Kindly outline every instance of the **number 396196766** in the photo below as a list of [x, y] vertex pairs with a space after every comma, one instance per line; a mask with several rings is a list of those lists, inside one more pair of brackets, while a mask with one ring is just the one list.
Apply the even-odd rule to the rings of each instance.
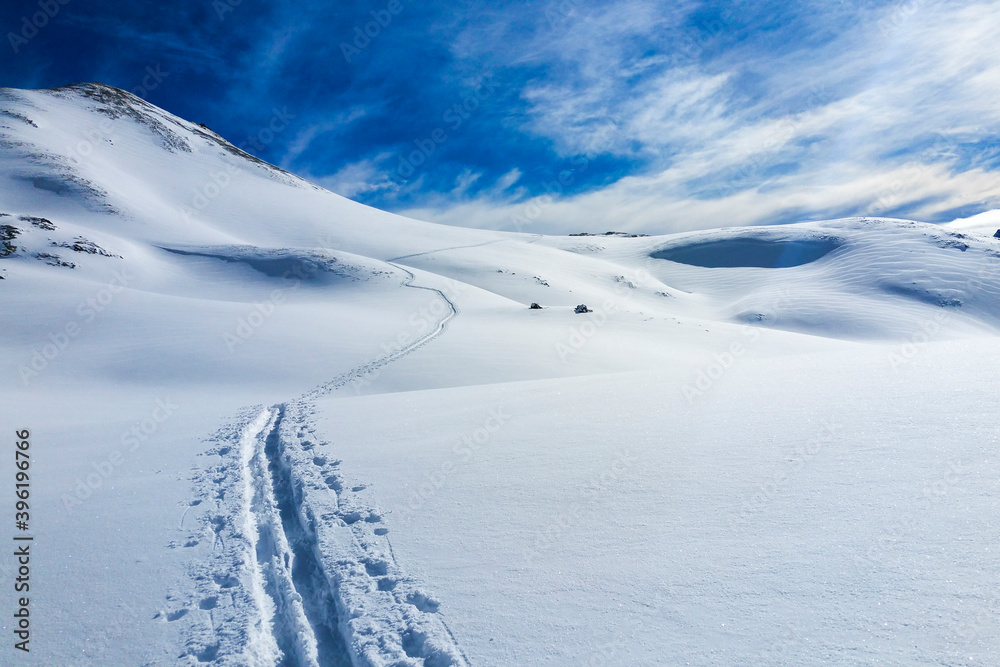
[[17, 500], [15, 506], [15, 524], [18, 529], [24, 531], [28, 530], [29, 515], [30, 481], [29, 473], [30, 463], [30, 434], [28, 430], [21, 430], [16, 432], [17, 439], [15, 443], [15, 493]]

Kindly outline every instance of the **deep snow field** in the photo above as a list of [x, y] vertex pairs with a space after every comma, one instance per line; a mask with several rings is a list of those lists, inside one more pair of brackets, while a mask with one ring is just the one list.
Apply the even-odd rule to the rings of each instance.
[[[1000, 665], [1000, 361], [1000, 246], [993, 214], [942, 225], [860, 218], [770, 227], [728, 228], [653, 237], [604, 236], [600, 221], [580, 220], [582, 236], [560, 237], [448, 227], [401, 218], [346, 200], [246, 155], [213, 133], [112, 88], [87, 85], [48, 91], [0, 90], [0, 327], [7, 538], [31, 534], [30, 653], [14, 650], [15, 559], [2, 558], [3, 665], [583, 665]], [[27, 534], [14, 529], [14, 431], [31, 430], [31, 520]]]

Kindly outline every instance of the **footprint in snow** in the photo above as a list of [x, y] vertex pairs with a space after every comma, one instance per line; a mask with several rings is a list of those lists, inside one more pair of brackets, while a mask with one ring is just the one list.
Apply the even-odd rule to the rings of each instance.
[[368, 575], [372, 577], [385, 576], [388, 571], [388, 565], [386, 562], [379, 560], [369, 560], [364, 562], [365, 568]]
[[173, 622], [178, 620], [182, 618], [187, 615], [188, 611], [187, 609], [182, 609], [166, 614], [166, 620], [169, 622]]
[[429, 613], [436, 613], [440, 607], [440, 602], [428, 596], [421, 591], [416, 591], [407, 596], [406, 601], [421, 611]]
[[208, 647], [196, 655], [197, 660], [200, 662], [205, 663], [214, 661], [218, 656], [219, 652], [219, 645], [215, 644]]

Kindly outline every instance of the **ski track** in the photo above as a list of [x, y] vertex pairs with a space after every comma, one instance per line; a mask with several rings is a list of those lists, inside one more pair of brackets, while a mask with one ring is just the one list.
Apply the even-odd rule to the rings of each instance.
[[[395, 266], [394, 262], [432, 254], [454, 250], [481, 247], [498, 243], [508, 239], [496, 239], [494, 240], [475, 244], [458, 246], [454, 246], [401, 256], [387, 260], [385, 262]], [[535, 242], [536, 238], [529, 242]], [[541, 239], [541, 234], [537, 236]]]
[[352, 382], [357, 381], [383, 367], [411, 353], [439, 336], [446, 330], [448, 323], [461, 312], [455, 303], [451, 301], [445, 293], [437, 288], [414, 285], [415, 274], [405, 267], [394, 263], [401, 257], [386, 262], [407, 275], [404, 286], [409, 288], [429, 291], [437, 294], [448, 305], [449, 311], [438, 323], [435, 329], [393, 353], [385, 355], [342, 374], [312, 390], [300, 397], [299, 401], [314, 401]]
[[470, 664], [438, 610], [441, 604], [409, 577], [396, 561], [380, 511], [364, 492], [367, 486], [347, 482], [328, 444], [317, 439], [312, 424], [315, 400], [409, 354], [441, 335], [460, 311], [441, 289], [414, 284], [416, 274], [395, 262], [414, 255], [387, 261], [407, 276], [402, 286], [436, 293], [450, 308], [433, 330], [407, 346], [341, 374], [289, 403], [268, 407], [248, 408], [211, 438], [215, 444], [205, 455], [219, 457], [216, 464], [194, 471], [195, 497], [183, 511], [200, 510], [201, 531], [190, 534], [182, 546], [211, 551], [192, 566], [190, 590], [167, 596], [167, 608], [157, 617], [168, 623], [179, 623], [185, 649], [178, 658], [184, 664], [239, 665], [277, 667], [464, 667]]

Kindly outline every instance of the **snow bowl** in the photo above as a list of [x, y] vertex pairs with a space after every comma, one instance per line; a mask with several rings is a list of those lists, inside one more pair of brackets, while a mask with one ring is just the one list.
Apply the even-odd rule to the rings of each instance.
[[[201, 276], [207, 279], [218, 280], [227, 274], [224, 266], [229, 265], [234, 271], [249, 270], [259, 278], [279, 280], [283, 287], [301, 283], [320, 286], [367, 280], [383, 275], [390, 275], [392, 267], [386, 266], [383, 270], [380, 262], [340, 252], [337, 257], [325, 252], [307, 249], [267, 249], [245, 246], [224, 246], [183, 248], [158, 246], [168, 253], [202, 263]], [[244, 281], [248, 275], [244, 271], [239, 279]], [[236, 274], [231, 274], [228, 278], [235, 279]]]
[[829, 237], [787, 239], [771, 239], [756, 237], [731, 237], [683, 243], [662, 248], [650, 254], [652, 258], [706, 268], [732, 268], [743, 267], [766, 268], [789, 268], [814, 262], [840, 247], [844, 243], [840, 239]]

